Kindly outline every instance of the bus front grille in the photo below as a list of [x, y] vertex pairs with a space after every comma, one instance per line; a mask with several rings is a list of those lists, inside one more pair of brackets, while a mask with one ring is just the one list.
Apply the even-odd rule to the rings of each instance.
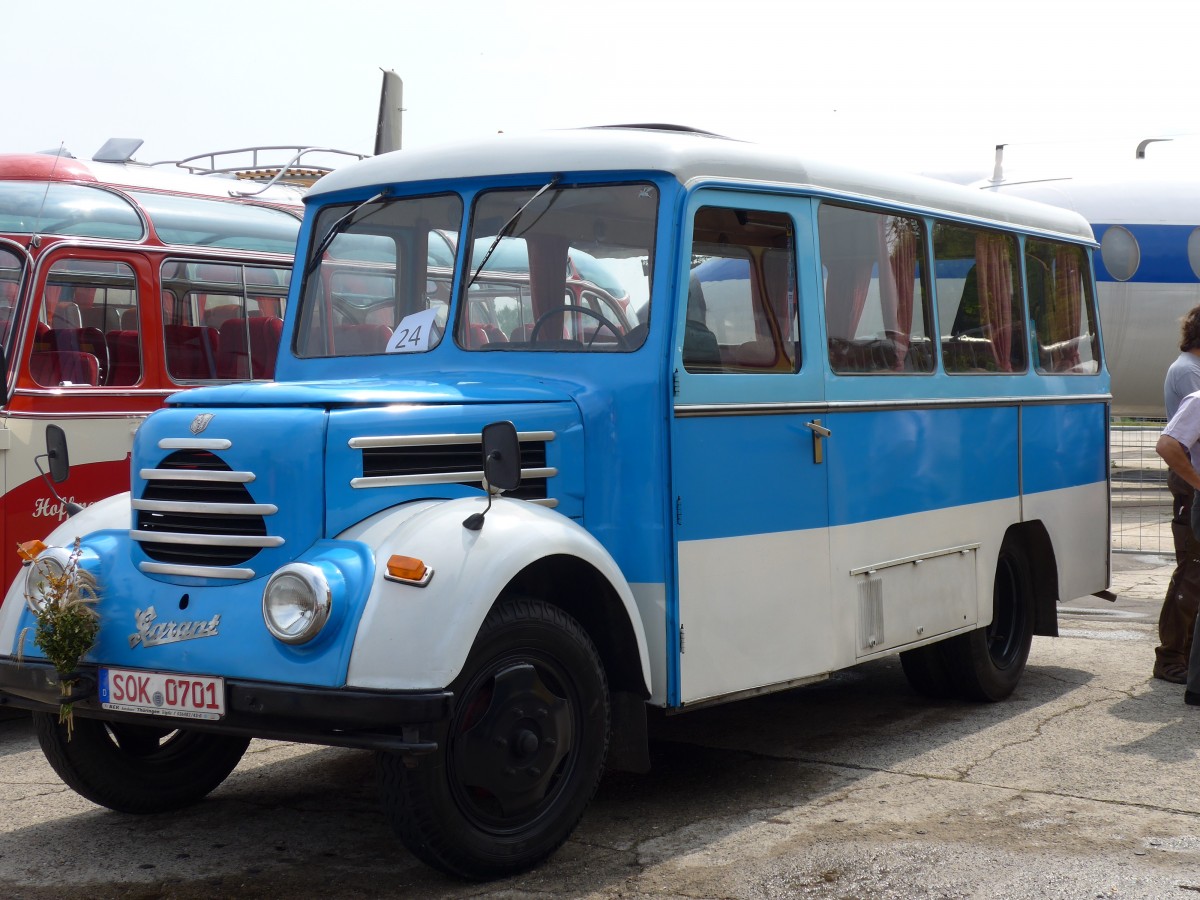
[[255, 480], [255, 473], [234, 471], [217, 456], [206, 450], [183, 450], [171, 454], [154, 469], [142, 469], [139, 476], [147, 482], [143, 495], [132, 502], [135, 516], [132, 538], [140, 543], [145, 554], [157, 563], [182, 566], [228, 567], [241, 565], [255, 556], [262, 548], [280, 546], [284, 539], [268, 533], [267, 520], [278, 508], [268, 503], [256, 503], [246, 486]]

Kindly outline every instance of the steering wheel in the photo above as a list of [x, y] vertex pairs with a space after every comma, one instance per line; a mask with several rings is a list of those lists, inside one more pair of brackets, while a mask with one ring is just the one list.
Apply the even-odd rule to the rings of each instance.
[[605, 327], [612, 332], [620, 349], [627, 350], [628, 344], [624, 336], [616, 325], [600, 313], [588, 307], [577, 305], [567, 304], [562, 306], [551, 309], [537, 317], [530, 332], [529, 343], [535, 343], [539, 332], [544, 322], [552, 316], [573, 312], [583, 313], [597, 320], [599, 325], [585, 346], [587, 348], [591, 347], [601, 327]]

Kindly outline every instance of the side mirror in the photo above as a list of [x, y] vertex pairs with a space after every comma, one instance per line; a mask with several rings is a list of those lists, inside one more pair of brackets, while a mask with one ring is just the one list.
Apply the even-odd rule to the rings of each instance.
[[472, 531], [479, 531], [491, 506], [493, 494], [515, 489], [520, 483], [521, 467], [519, 438], [514, 425], [509, 421], [500, 421], [485, 425], [481, 432], [482, 464], [488, 504], [482, 512], [470, 515], [463, 523], [463, 527]]
[[[69, 460], [66, 436], [62, 428], [54, 423], [46, 426], [46, 454], [34, 456], [34, 463], [52, 495], [59, 501], [68, 516], [72, 516], [81, 511], [83, 507], [71, 501], [63, 500], [53, 485], [65, 481], [69, 474]], [[49, 478], [42, 466], [41, 459], [47, 459], [50, 467]]]
[[520, 447], [517, 431], [511, 421], [500, 421], [488, 424], [482, 430], [482, 451], [484, 475], [489, 488], [499, 491], [511, 491], [519, 486], [521, 473]]
[[62, 428], [54, 423], [46, 426], [46, 445], [51, 477], [55, 483], [61, 483], [68, 478], [70, 466], [66, 435]]

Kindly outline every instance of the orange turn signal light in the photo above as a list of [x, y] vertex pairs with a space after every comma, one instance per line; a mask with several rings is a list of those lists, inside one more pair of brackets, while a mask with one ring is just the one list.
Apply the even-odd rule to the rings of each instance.
[[21, 559], [29, 562], [35, 561], [40, 554], [48, 548], [42, 541], [36, 539], [17, 544], [19, 555]]
[[421, 560], [406, 556], [392, 554], [387, 563], [388, 577], [410, 583], [419, 584], [428, 581], [427, 576], [432, 573]]

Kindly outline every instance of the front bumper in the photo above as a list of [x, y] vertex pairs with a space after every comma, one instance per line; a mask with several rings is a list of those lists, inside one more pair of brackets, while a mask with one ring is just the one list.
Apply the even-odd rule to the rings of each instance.
[[[312, 687], [226, 678], [226, 715], [219, 721], [186, 720], [187, 729], [224, 734], [414, 754], [430, 753], [439, 747], [452, 708], [453, 694], [447, 691], [419, 692], [391, 692]], [[24, 708], [36, 711], [56, 711], [63, 700], [58, 676], [52, 665], [44, 662], [0, 657], [0, 707]], [[97, 665], [84, 665], [75, 673], [77, 684], [70, 698], [75, 716], [175, 729], [185, 724], [177, 718], [104, 710], [97, 695]]]

